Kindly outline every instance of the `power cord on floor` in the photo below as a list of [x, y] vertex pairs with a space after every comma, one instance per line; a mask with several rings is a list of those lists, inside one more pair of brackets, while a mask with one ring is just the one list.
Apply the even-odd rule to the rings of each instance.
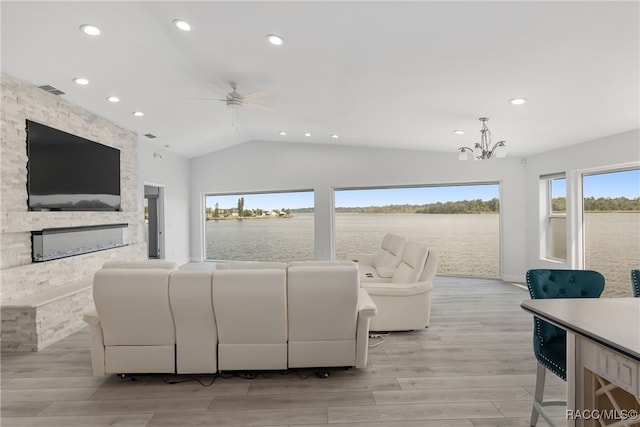
[[389, 336], [392, 333], [389, 332], [385, 333], [370, 333], [369, 335], [369, 339], [380, 339], [380, 341], [375, 343], [371, 343], [367, 346], [370, 348], [373, 348], [378, 346], [385, 342], [385, 337]]
[[[184, 376], [173, 378], [160, 378], [163, 383], [171, 385], [184, 383], [194, 381], [204, 387], [210, 387], [218, 379], [229, 380], [227, 379], [238, 378], [252, 380], [259, 378], [263, 378], [267, 379], [272, 377], [274, 373], [268, 373], [256, 371], [233, 371], [235, 372], [225, 373], [220, 372], [212, 375], [194, 376]], [[308, 379], [313, 376], [323, 379], [329, 378], [330, 372], [326, 369], [311, 370], [307, 373], [297, 369], [293, 369], [279, 372], [281, 376], [296, 375], [299, 379], [304, 380]], [[120, 374], [120, 377], [129, 381], [137, 381], [135, 377], [125, 374]], [[203, 381], [202, 377], [207, 378], [212, 378], [207, 382]]]
[[179, 384], [194, 381], [201, 385], [201, 386], [206, 387], [212, 386], [215, 381], [221, 375], [215, 374], [211, 376], [210, 382], [206, 383], [199, 377], [192, 377], [177, 379], [169, 379], [161, 378], [162, 382], [166, 384]]

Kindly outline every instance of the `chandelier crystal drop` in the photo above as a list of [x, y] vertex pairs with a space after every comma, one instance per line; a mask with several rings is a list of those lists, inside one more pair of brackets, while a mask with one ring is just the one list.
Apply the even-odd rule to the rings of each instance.
[[500, 141], [492, 145], [492, 137], [486, 123], [489, 119], [484, 117], [478, 119], [482, 121], [481, 138], [480, 142], [475, 144], [474, 148], [466, 147], [462, 147], [458, 148], [459, 152], [459, 160], [468, 160], [470, 153], [474, 160], [484, 160], [489, 159], [492, 157], [502, 158], [506, 157], [507, 153], [506, 141]]

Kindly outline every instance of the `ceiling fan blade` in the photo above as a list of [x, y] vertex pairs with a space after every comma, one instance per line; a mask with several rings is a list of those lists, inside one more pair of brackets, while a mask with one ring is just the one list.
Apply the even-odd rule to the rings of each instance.
[[270, 92], [266, 90], [261, 90], [243, 96], [244, 101], [245, 100], [253, 100], [269, 96], [271, 95], [271, 92]]
[[210, 83], [208, 83], [207, 86], [208, 86], [215, 91], [226, 97], [227, 97], [228, 93], [227, 91], [214, 84]]
[[245, 105], [248, 107], [260, 110], [267, 112], [272, 112], [275, 110], [271, 107], [260, 104], [252, 103], [243, 103], [243, 105]]
[[194, 100], [207, 100], [222, 101], [226, 101], [226, 99], [216, 98], [212, 98], [196, 97], [192, 97], [194, 98], [189, 98], [187, 99]]

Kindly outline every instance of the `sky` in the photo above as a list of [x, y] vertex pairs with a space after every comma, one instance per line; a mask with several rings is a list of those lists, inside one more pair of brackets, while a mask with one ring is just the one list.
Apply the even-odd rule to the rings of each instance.
[[[493, 198], [499, 198], [499, 184], [485, 184], [481, 185], [468, 185], [378, 189], [358, 190], [335, 190], [335, 207], [352, 207], [379, 206], [395, 204], [405, 204], [420, 205], [429, 203], [476, 199], [489, 200]], [[300, 192], [210, 196], [206, 197], [206, 206], [212, 208], [218, 203], [220, 208], [227, 209], [237, 207], [238, 199], [244, 197], [244, 209], [293, 209], [313, 207], [314, 203], [313, 191]], [[616, 197], [623, 196], [629, 198], [640, 197], [640, 170], [627, 171], [584, 176], [584, 197]], [[566, 194], [554, 194], [554, 196], [563, 196]]]
[[588, 175], [583, 178], [583, 193], [584, 197], [593, 197], [597, 198], [604, 197], [618, 197], [623, 196], [630, 199], [636, 197], [640, 197], [640, 170], [636, 170], [624, 171], [611, 173]]

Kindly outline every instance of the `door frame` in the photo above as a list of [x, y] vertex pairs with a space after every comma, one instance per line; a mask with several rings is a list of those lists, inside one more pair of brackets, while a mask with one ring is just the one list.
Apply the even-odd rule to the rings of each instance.
[[[157, 245], [158, 254], [157, 259], [165, 259], [165, 185], [148, 182], [143, 182], [143, 199], [153, 198], [157, 200], [157, 219], [158, 225]], [[153, 187], [158, 189], [158, 197], [147, 197], [146, 188], [149, 187]], [[149, 257], [149, 239], [147, 241], [147, 257]]]

